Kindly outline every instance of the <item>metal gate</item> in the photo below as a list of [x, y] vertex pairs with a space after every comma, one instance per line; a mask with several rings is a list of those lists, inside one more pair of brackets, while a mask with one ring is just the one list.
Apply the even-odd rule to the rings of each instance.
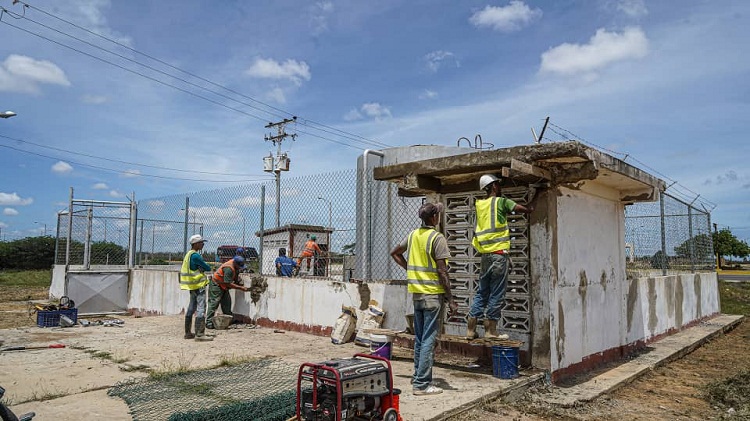
[[[466, 318], [476, 291], [480, 268], [481, 256], [472, 246], [471, 241], [473, 237], [475, 222], [474, 201], [486, 197], [485, 192], [477, 191], [468, 193], [448, 194], [444, 195], [445, 210], [443, 224], [451, 256], [449, 263], [454, 296], [459, 306], [457, 314], [446, 321], [445, 328], [446, 334], [463, 335], [466, 329]], [[507, 216], [511, 239], [511, 249], [510, 253], [512, 264], [510, 271], [502, 313], [498, 328], [509, 334], [514, 339], [523, 341], [528, 348], [531, 330], [531, 298], [529, 244], [529, 222], [526, 214], [512, 214]], [[503, 188], [502, 195], [522, 205], [527, 205], [530, 193], [527, 186]]]

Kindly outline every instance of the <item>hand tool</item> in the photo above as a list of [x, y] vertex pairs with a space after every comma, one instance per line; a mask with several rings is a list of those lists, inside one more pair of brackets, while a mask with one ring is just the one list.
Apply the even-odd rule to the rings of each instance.
[[8, 347], [0, 349], [0, 352], [8, 351], [29, 350], [39, 349], [56, 348], [65, 348], [65, 344], [50, 344], [52, 345], [36, 346], [20, 346]]

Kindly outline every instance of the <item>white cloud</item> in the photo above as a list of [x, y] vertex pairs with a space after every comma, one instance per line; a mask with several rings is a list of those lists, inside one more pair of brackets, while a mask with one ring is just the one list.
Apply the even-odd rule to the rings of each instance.
[[151, 200], [147, 202], [146, 201], [147, 206], [157, 208], [163, 208], [166, 204], [164, 201], [160, 200]]
[[53, 165], [52, 164], [51, 170], [56, 173], [61, 174], [65, 174], [69, 173], [73, 171], [73, 167], [69, 164], [66, 162], [62, 161], [58, 161], [58, 162]]
[[0, 222], [0, 228], [6, 228], [9, 226], [6, 223], [2, 222]]
[[[233, 207], [223, 208], [209, 206], [205, 207], [190, 207], [190, 223], [192, 223], [194, 217], [196, 223], [202, 223], [211, 226], [219, 226], [243, 221], [242, 220], [242, 215], [239, 209]], [[179, 212], [184, 218], [184, 209]]]
[[90, 95], [88, 94], [81, 97], [82, 102], [89, 104], [102, 104], [106, 102], [107, 102], [108, 98], [104, 96], [98, 95]]
[[342, 118], [346, 121], [352, 121], [359, 120], [363, 118], [362, 114], [356, 109], [352, 109], [346, 113]]
[[620, 61], [643, 58], [648, 54], [649, 42], [643, 31], [639, 28], [626, 28], [623, 33], [608, 32], [601, 27], [587, 44], [573, 44], [565, 43], [550, 49], [542, 54], [540, 72], [556, 73], [566, 75], [585, 73], [591, 73], [612, 63]]
[[309, 66], [303, 61], [299, 62], [295, 60], [289, 59], [282, 63], [276, 61], [272, 59], [266, 59], [258, 58], [245, 73], [251, 77], [280, 80], [289, 80], [298, 86], [302, 84], [302, 81], [309, 81], [311, 77]]
[[273, 101], [279, 104], [285, 104], [286, 102], [286, 97], [284, 91], [280, 88], [276, 87], [267, 93], [266, 96], [269, 100]]
[[29, 205], [33, 203], [33, 198], [21, 198], [16, 192], [10, 193], [6, 193], [0, 192], [0, 206], [22, 206]]
[[380, 120], [384, 118], [388, 118], [392, 116], [389, 108], [378, 103], [366, 103], [361, 106], [359, 110], [355, 109], [351, 109], [348, 113], [343, 116], [345, 121], [349, 121], [360, 120], [365, 118], [369, 118], [377, 120]]
[[426, 89], [419, 95], [419, 99], [435, 99], [438, 97], [438, 93], [434, 91], [427, 89]]
[[378, 103], [366, 103], [361, 106], [361, 110], [364, 115], [368, 117], [376, 119], [380, 119], [392, 116], [389, 108]]
[[121, 173], [121, 176], [127, 178], [131, 178], [140, 176], [141, 173], [140, 170], [134, 169], [129, 169]]
[[70, 86], [70, 83], [62, 69], [53, 63], [45, 60], [36, 60], [30, 57], [21, 55], [11, 54], [0, 65], [0, 91], [28, 93], [39, 93], [39, 84], [51, 84], [63, 86]]
[[98, 182], [100, 183], [95, 183], [91, 188], [95, 190], [105, 190], [109, 188], [107, 184], [102, 182]]
[[[244, 196], [244, 197], [230, 201], [229, 205], [233, 207], [253, 207], [261, 205], [261, 198], [254, 196]], [[266, 201], [268, 202], [269, 198], [267, 196]]]
[[109, 196], [115, 198], [120, 198], [125, 197], [125, 194], [113, 189], [108, 192]]
[[648, 14], [648, 10], [645, 4], [645, 0], [619, 0], [616, 6], [617, 10], [622, 12], [631, 17], [639, 17], [644, 16]]
[[487, 5], [484, 9], [473, 14], [469, 20], [475, 26], [481, 28], [489, 27], [495, 30], [503, 32], [511, 32], [519, 30], [528, 25], [535, 20], [541, 18], [543, 12], [538, 8], [532, 9], [522, 1], [512, 0], [507, 6], [501, 7]]
[[453, 53], [448, 51], [437, 50], [429, 53], [424, 56], [424, 60], [426, 61], [426, 65], [431, 72], [437, 72], [444, 62], [449, 61], [453, 62], [457, 68], [460, 67], [460, 64]]
[[12, 208], [6, 208], [3, 210], [3, 214], [7, 216], [15, 216], [19, 214], [19, 213], [16, 209]]
[[317, 1], [310, 9], [310, 25], [313, 35], [317, 35], [328, 31], [328, 17], [333, 12], [334, 6], [332, 2], [327, 0], [325, 1]]

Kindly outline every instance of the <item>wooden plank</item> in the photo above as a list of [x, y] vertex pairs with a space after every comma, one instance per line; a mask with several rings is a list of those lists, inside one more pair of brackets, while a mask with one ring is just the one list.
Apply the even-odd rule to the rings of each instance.
[[513, 158], [511, 160], [511, 168], [512, 170], [536, 176], [547, 180], [551, 180], [552, 176], [551, 172], [541, 168]]

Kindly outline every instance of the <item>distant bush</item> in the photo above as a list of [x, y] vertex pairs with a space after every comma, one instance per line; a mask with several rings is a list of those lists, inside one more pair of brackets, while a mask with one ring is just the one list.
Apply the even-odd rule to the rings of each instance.
[[55, 242], [55, 238], [48, 236], [40, 236], [38, 237], [29, 237], [8, 242], [0, 242], [0, 268], [5, 269], [33, 270], [34, 269], [50, 269], [54, 264]]

